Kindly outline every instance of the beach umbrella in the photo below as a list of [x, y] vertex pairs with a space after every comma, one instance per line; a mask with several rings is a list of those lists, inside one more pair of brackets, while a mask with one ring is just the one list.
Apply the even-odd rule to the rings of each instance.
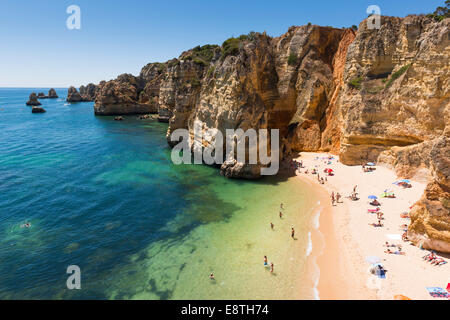
[[381, 262], [381, 258], [380, 258], [376, 256], [367, 256], [366, 259], [366, 261], [370, 263], [371, 264], [376, 264], [380, 262]]
[[402, 179], [404, 180], [401, 180], [401, 182], [410, 183], [410, 180], [406, 179]]
[[374, 195], [369, 195], [368, 198], [371, 199], [376, 199], [378, 198]]
[[376, 165], [372, 162], [370, 162], [365, 165], [369, 166], [374, 166]]
[[394, 298], [394, 300], [413, 300], [411, 299], [410, 298], [403, 295], [395, 295]]

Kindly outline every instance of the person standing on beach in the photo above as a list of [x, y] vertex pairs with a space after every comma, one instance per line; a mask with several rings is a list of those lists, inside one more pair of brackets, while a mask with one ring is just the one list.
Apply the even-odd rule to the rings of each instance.
[[284, 209], [283, 204], [282, 202], [280, 205], [280, 209], [283, 210]]
[[272, 230], [274, 229], [274, 225], [271, 221], [270, 225]]
[[275, 264], [271, 263], [270, 268], [270, 272], [273, 273], [274, 269], [274, 265]]
[[331, 195], [331, 201], [333, 206], [334, 206], [335, 200], [334, 190]]
[[281, 211], [279, 213], [280, 220], [281, 219], [283, 215]]
[[341, 198], [341, 196], [339, 192], [336, 194], [336, 202], [339, 203], [339, 201]]
[[291, 237], [294, 238], [295, 234], [295, 230], [293, 226], [291, 228]]
[[357, 194], [356, 193], [357, 185], [355, 185], [353, 189], [353, 193]]
[[266, 267], [268, 265], [268, 261], [267, 256], [264, 256], [264, 266]]

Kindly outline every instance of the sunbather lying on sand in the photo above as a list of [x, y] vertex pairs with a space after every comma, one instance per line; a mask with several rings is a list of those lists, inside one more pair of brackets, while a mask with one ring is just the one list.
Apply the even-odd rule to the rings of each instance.
[[371, 202], [370, 201], [370, 205], [375, 206], [381, 206], [381, 202], [380, 204], [376, 199], [374, 200]]
[[385, 246], [388, 247], [396, 247], [396, 245], [394, 244], [390, 244], [387, 242], [385, 242]]
[[437, 258], [432, 261], [431, 262], [432, 265], [436, 265], [437, 266], [442, 265], [448, 263], [442, 258]]
[[384, 225], [380, 222], [382, 221], [378, 220], [378, 223], [372, 223], [368, 224], [371, 225], [375, 227], [383, 227]]
[[387, 251], [383, 251], [388, 254], [404, 255], [405, 255], [405, 253], [400, 251], [392, 251], [389, 249], [385, 250]]

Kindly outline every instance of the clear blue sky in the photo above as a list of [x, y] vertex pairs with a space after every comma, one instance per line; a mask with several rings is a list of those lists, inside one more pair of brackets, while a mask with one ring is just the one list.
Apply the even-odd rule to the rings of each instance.
[[[277, 36], [285, 32], [292, 25], [314, 24], [341, 27], [356, 25], [367, 16], [366, 9], [371, 3], [380, 6], [383, 15], [402, 16], [414, 13], [430, 13], [445, 0], [349, 0], [343, 1], [309, 0], [280, 0], [276, 1], [252, 0], [229, 0], [223, 1], [205, 0], [178, 1], [174, 0], [160, 1], [128, 0], [124, 1], [102, 0], [0, 0], [0, 87], [64, 87], [111, 79], [122, 73], [138, 74], [142, 66], [149, 62], [164, 61], [178, 56], [181, 52], [197, 45], [220, 44], [227, 38], [252, 31], [266, 32], [270, 35]], [[81, 30], [66, 29], [66, 8], [74, 3], [81, 8]]]

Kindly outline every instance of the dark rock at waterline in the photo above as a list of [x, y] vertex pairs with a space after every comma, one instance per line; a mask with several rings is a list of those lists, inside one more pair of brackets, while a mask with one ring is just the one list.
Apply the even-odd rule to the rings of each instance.
[[66, 101], [69, 102], [81, 102], [82, 100], [82, 98], [80, 94], [75, 87], [71, 86], [68, 90], [68, 95]]
[[47, 111], [43, 108], [41, 107], [33, 107], [32, 109], [32, 113], [44, 113]]
[[25, 105], [32, 106], [38, 106], [42, 104], [38, 101], [38, 97], [34, 91], [33, 93], [31, 93], [29, 97], [29, 101], [25, 103], [27, 104]]
[[58, 98], [58, 96], [54, 88], [51, 88], [48, 93], [48, 98], [52, 99], [53, 98]]
[[79, 93], [78, 91], [75, 87], [71, 86], [68, 90], [67, 102], [89, 102], [94, 101], [97, 90], [97, 86], [91, 83], [86, 86], [81, 86], [79, 90]]

